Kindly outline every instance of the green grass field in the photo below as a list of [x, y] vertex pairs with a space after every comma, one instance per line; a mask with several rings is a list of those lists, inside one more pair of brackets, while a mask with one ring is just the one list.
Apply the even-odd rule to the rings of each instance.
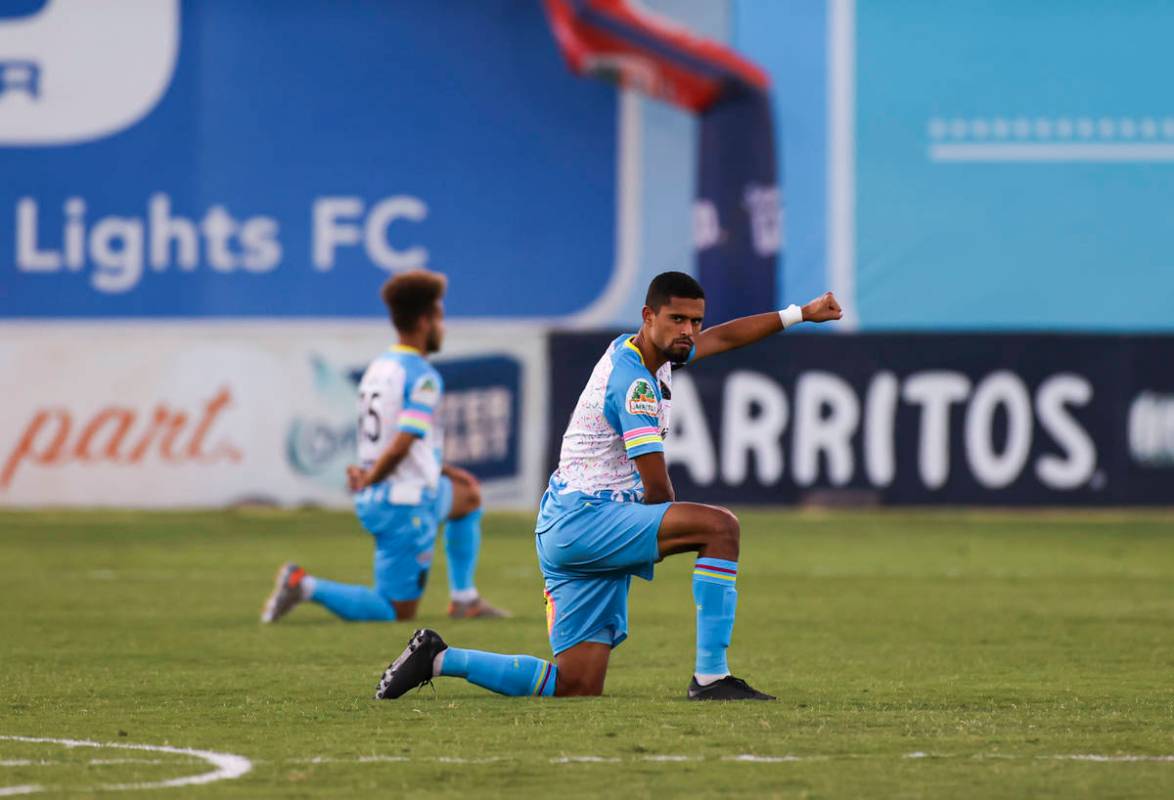
[[[418, 623], [345, 624], [308, 605], [274, 626], [260, 627], [256, 616], [278, 562], [291, 557], [321, 576], [364, 582], [369, 575], [370, 542], [345, 513], [255, 511], [213, 513], [0, 513], [0, 735], [193, 748], [246, 757], [253, 768], [235, 780], [139, 791], [137, 796], [555, 796], [1003, 797], [1174, 797], [1174, 516], [1169, 513], [745, 512], [733, 669], [781, 700], [771, 704], [698, 704], [682, 699], [692, 664], [691, 558], [677, 557], [659, 567], [655, 583], [633, 582], [630, 640], [615, 652], [604, 699], [506, 699], [448, 678], [393, 703], [370, 700], [378, 676]], [[485, 596], [517, 613], [513, 620], [449, 622], [443, 613], [447, 594], [441, 553], [420, 620], [459, 645], [549, 656], [529, 517], [488, 515], [479, 580]], [[168, 781], [214, 769], [191, 754], [56, 745], [0, 738], [0, 795], [21, 787], [77, 796], [97, 793], [101, 786]]]

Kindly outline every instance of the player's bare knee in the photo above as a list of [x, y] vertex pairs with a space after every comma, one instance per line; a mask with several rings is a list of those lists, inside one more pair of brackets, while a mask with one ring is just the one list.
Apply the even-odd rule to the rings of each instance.
[[740, 524], [736, 516], [727, 509], [718, 507], [714, 516], [712, 532], [712, 545], [732, 555], [732, 560], [736, 560], [740, 546]]
[[602, 692], [579, 686], [571, 686], [567, 687], [560, 687], [556, 693], [557, 697], [588, 697], [601, 696]]
[[474, 511], [481, 507], [482, 503], [482, 491], [480, 481], [473, 479], [466, 484], [467, 498], [467, 502], [470, 512]]
[[565, 678], [561, 672], [557, 678], [556, 695], [562, 697], [583, 697], [600, 696], [603, 692], [603, 682], [593, 679], [586, 679], [571, 677]]
[[454, 495], [451, 515], [453, 519], [460, 519], [472, 513], [481, 507], [482, 499], [480, 482], [475, 479], [463, 480], [458, 484], [454, 484]]
[[396, 621], [410, 621], [416, 618], [418, 607], [418, 601], [405, 601], [403, 602], [389, 601], [394, 611]]

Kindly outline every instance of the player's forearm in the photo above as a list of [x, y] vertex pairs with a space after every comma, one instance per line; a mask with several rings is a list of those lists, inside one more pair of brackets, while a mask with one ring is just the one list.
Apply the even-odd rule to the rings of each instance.
[[668, 502], [675, 502], [675, 493], [671, 481], [666, 472], [663, 482], [655, 482], [651, 485], [646, 484], [643, 503], [651, 505]]
[[400, 433], [382, 453], [368, 472], [362, 484], [363, 488], [379, 483], [389, 477], [406, 455], [415, 439], [412, 434]]
[[664, 453], [660, 451], [654, 451], [636, 457], [635, 463], [640, 476], [643, 489], [643, 502], [650, 505], [667, 502], [673, 502], [675, 498], [671, 480], [668, 474]]
[[652, 505], [670, 502], [675, 502], [675, 495], [671, 487], [666, 490], [662, 489], [656, 490], [650, 490], [646, 489], [643, 502], [648, 505]]
[[698, 347], [700, 348], [702, 340], [708, 339], [711, 346], [708, 351], [715, 353], [745, 346], [777, 333], [784, 329], [778, 312], [768, 312], [731, 320], [708, 329], [698, 335]]
[[367, 473], [366, 478], [364, 482], [365, 486], [370, 486], [381, 482], [387, 478], [395, 469], [402, 460], [405, 454], [393, 452], [390, 448], [384, 452]]
[[466, 480], [471, 477], [471, 473], [462, 468], [447, 463], [442, 465], [441, 470], [442, 475], [453, 480]]

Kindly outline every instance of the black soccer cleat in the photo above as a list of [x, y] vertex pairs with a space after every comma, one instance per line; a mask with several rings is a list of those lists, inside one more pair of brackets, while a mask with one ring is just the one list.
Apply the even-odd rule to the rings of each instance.
[[377, 700], [398, 698], [412, 689], [431, 682], [433, 676], [433, 663], [436, 655], [447, 649], [447, 645], [436, 631], [429, 629], [418, 629], [412, 635], [405, 650], [389, 666], [384, 672], [375, 695]]
[[762, 701], [775, 700], [774, 696], [757, 691], [743, 680], [730, 675], [712, 683], [702, 686], [697, 682], [695, 676], [690, 682], [687, 694], [688, 700], [758, 700]]

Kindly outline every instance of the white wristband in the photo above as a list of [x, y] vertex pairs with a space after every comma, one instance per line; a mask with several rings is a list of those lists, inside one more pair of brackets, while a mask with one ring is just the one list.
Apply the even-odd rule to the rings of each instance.
[[795, 324], [803, 321], [803, 314], [800, 306], [792, 304], [778, 312], [784, 330]]

